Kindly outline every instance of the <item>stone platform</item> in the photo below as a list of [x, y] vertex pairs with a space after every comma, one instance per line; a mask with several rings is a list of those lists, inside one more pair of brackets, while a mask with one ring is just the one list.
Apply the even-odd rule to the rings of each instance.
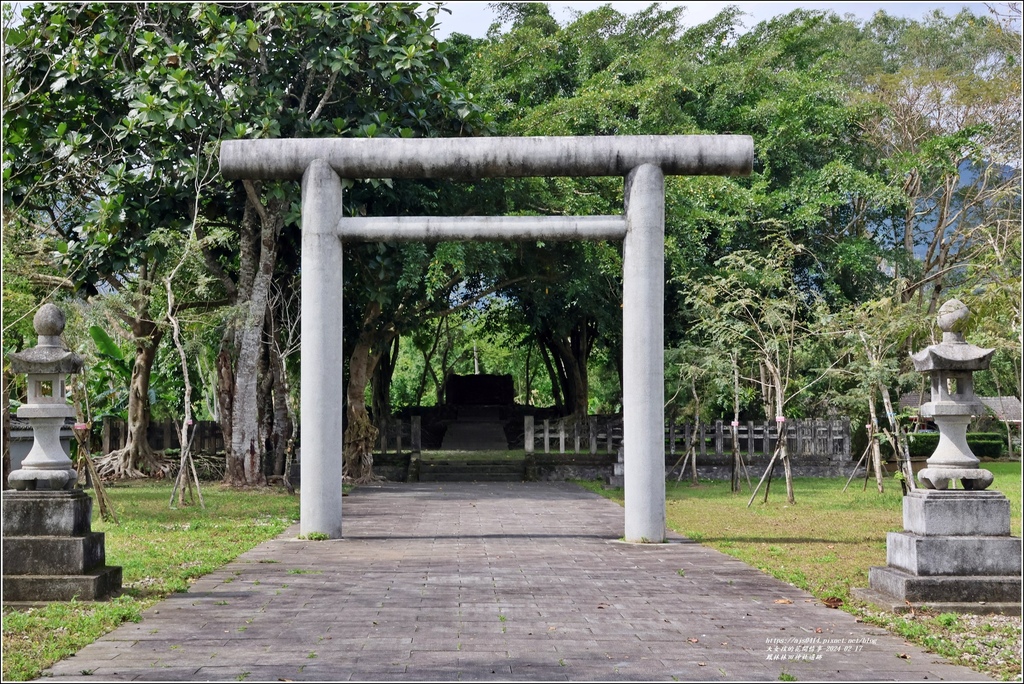
[[732, 558], [672, 534], [670, 544], [622, 544], [623, 508], [569, 483], [420, 483], [359, 487], [345, 499], [343, 541], [297, 541], [298, 526], [197, 581], [187, 593], [175, 594], [146, 611], [141, 622], [124, 625], [46, 672], [46, 679], [90, 680], [215, 681], [371, 680], [396, 681], [740, 680], [778, 681], [784, 673], [799, 681], [958, 680], [988, 681], [985, 676], [947, 662], [846, 613], [823, 606], [810, 595]]
[[81, 489], [56, 491], [4, 491], [2, 497], [3, 519], [3, 600], [5, 604], [77, 600], [95, 600], [107, 597], [121, 588], [122, 574], [120, 567], [105, 565], [104, 533], [91, 532], [92, 498]]
[[900, 607], [908, 602], [950, 612], [1021, 614], [1022, 539], [1010, 535], [1010, 504], [1005, 495], [997, 491], [981, 491], [917, 489], [903, 498], [904, 531], [887, 533], [887, 566], [869, 568], [869, 589], [855, 594], [858, 598], [888, 607]]

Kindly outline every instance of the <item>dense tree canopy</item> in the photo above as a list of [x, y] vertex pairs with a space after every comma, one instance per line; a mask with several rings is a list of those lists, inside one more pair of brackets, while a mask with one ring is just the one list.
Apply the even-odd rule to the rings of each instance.
[[[4, 6], [4, 346], [18, 347], [25, 311], [53, 293], [86, 301], [86, 322], [103, 327], [134, 361], [126, 392], [135, 435], [144, 434], [151, 405], [180, 386], [161, 358], [169, 315], [185, 319], [196, 354], [197, 402], [220, 420], [228, 443], [228, 480], [250, 484], [281, 471], [297, 430], [297, 368], [298, 186], [290, 183], [226, 182], [216, 174], [217, 143], [232, 137], [701, 134], [753, 135], [756, 165], [750, 178], [668, 178], [666, 184], [666, 327], [670, 412], [732, 413], [734, 364], [744, 379], [742, 413], [749, 418], [783, 410], [792, 416], [844, 412], [866, 421], [865, 398], [883, 384], [894, 391], [917, 382], [907, 373], [906, 352], [930, 339], [929, 311], [956, 294], [978, 313], [971, 335], [1001, 349], [992, 370], [978, 378], [985, 391], [1020, 395], [1020, 31], [969, 11], [910, 20], [880, 12], [866, 23], [820, 11], [799, 10], [749, 27], [733, 6], [701, 25], [688, 25], [684, 8], [649, 7], [627, 16], [606, 5], [560, 24], [543, 4], [499, 3], [487, 37], [435, 38], [438, 7], [390, 4], [299, 5], [140, 4], [28, 5], [16, 21]], [[379, 244], [345, 248], [345, 327], [348, 382], [346, 474], [370, 478], [375, 433], [397, 404], [440, 400], [446, 373], [465, 369], [476, 344], [488, 371], [514, 373], [521, 403], [552, 405], [565, 415], [618, 409], [621, 375], [621, 247], [615, 243]], [[346, 212], [362, 215], [614, 214], [622, 211], [622, 180], [532, 178], [470, 183], [370, 181], [347, 186]], [[741, 334], [768, 320], [772, 308], [803, 335], [786, 346], [785, 377], [770, 378], [781, 357]], [[129, 474], [156, 466], [141, 437], [114, 461], [114, 471]], [[694, 349], [706, 350], [699, 382], [674, 367]], [[742, 291], [761, 302], [759, 316], [742, 318]], [[164, 280], [178, 262], [173, 306], [168, 311]]]

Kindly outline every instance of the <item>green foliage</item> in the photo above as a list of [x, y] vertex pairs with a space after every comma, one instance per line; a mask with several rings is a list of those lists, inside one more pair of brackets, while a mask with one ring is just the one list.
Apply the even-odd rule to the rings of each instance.
[[[999, 458], [1006, 449], [1006, 437], [998, 433], [967, 433], [967, 442], [974, 455], [980, 458]], [[910, 453], [912, 457], [930, 457], [934, 452], [940, 437], [939, 432], [932, 432], [926, 433], [918, 432], [910, 434]]]

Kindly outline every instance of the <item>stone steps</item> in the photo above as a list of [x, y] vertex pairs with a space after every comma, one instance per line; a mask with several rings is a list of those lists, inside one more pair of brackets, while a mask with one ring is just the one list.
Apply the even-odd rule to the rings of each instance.
[[525, 460], [460, 461], [455, 459], [441, 461], [421, 461], [419, 468], [419, 482], [469, 482], [478, 481], [497, 482], [520, 482], [524, 480], [525, 470]]

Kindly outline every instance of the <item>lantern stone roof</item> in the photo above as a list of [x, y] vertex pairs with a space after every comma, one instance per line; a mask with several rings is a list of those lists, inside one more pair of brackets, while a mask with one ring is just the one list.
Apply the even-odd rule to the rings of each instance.
[[951, 299], [940, 307], [937, 319], [938, 325], [943, 332], [943, 343], [929, 346], [919, 352], [911, 354], [915, 369], [920, 372], [943, 371], [976, 371], [988, 369], [994, 349], [981, 348], [967, 342], [963, 335], [962, 330], [970, 314], [969, 309], [959, 300]]
[[42, 306], [33, 319], [34, 328], [39, 338], [36, 346], [23, 351], [9, 354], [12, 372], [17, 373], [45, 374], [80, 373], [83, 367], [83, 361], [78, 355], [68, 350], [64, 345], [60, 337], [65, 327], [65, 317], [62, 311], [50, 302]]

